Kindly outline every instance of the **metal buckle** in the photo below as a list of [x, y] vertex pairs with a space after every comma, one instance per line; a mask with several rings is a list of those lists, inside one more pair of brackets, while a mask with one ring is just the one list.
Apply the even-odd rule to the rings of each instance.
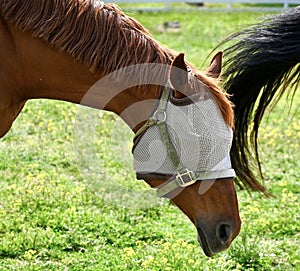
[[195, 183], [197, 181], [193, 179], [192, 175], [192, 171], [185, 169], [185, 170], [178, 172], [177, 176], [176, 174], [176, 179], [181, 187], [186, 187], [191, 185]]
[[156, 120], [157, 123], [162, 123], [166, 121], [167, 115], [166, 117], [166, 113], [165, 111], [161, 109], [157, 109], [153, 115], [155, 120]]

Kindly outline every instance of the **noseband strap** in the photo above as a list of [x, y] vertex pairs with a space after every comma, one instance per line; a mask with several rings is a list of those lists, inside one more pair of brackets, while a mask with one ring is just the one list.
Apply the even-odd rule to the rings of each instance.
[[160, 138], [166, 148], [168, 157], [171, 161], [176, 169], [176, 173], [172, 176], [168, 177], [168, 181], [157, 188], [157, 195], [160, 197], [166, 196], [169, 193], [179, 188], [183, 188], [191, 185], [198, 181], [203, 180], [213, 180], [232, 177], [230, 178], [236, 177], [235, 172], [232, 168], [222, 170], [210, 171], [193, 171], [184, 166], [181, 161], [177, 151], [170, 137], [170, 135], [166, 121], [167, 119], [167, 114], [166, 110], [170, 97], [172, 90], [170, 86], [163, 88], [161, 96], [156, 109], [152, 115], [147, 121], [137, 132], [135, 136], [134, 141], [136, 142], [133, 148], [133, 154], [135, 147], [139, 144], [139, 140], [135, 140], [139, 137], [143, 136], [147, 129], [155, 125], [158, 127]]
[[158, 187], [156, 192], [158, 197], [163, 197], [167, 195], [169, 193], [179, 188], [184, 188], [189, 186], [201, 180], [209, 180], [213, 181], [218, 179], [229, 178], [234, 178], [236, 175], [234, 169], [230, 169], [217, 171], [205, 172], [196, 172], [186, 169], [182, 170], [177, 172], [179, 173], [174, 177], [170, 179], [172, 180]]

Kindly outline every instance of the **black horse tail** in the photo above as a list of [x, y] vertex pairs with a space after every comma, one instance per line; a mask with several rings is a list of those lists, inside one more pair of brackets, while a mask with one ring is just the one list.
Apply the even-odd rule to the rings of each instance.
[[235, 107], [235, 128], [233, 144], [231, 152], [231, 156], [233, 167], [236, 171], [239, 180], [237, 181], [240, 186], [247, 187], [260, 191], [267, 195], [268, 193], [263, 182], [263, 177], [259, 158], [257, 138], [258, 138], [258, 130], [263, 116], [267, 108], [274, 105], [281, 98], [284, 93], [288, 93], [293, 98], [300, 80], [300, 6], [280, 14], [271, 16], [262, 22], [238, 33], [233, 34], [221, 44], [238, 39], [234, 44], [224, 51], [225, 58], [224, 69], [224, 89], [230, 94]]

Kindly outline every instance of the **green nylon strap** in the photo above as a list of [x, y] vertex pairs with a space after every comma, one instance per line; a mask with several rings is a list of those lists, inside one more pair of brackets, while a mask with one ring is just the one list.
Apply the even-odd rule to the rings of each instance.
[[166, 122], [158, 122], [157, 125], [159, 129], [161, 138], [166, 148], [168, 155], [168, 156], [171, 160], [175, 168], [179, 168], [178, 167], [180, 163], [178, 155], [176, 150], [170, 138], [170, 137]]
[[156, 124], [156, 120], [152, 119], [148, 119], [146, 123], [136, 132], [135, 137], [136, 138], [143, 133], [150, 127]]
[[160, 121], [158, 117], [162, 117], [158, 115], [161, 114], [165, 117], [166, 117], [165, 112], [166, 106], [167, 108], [167, 103], [169, 99], [170, 89], [169, 87], [165, 87], [162, 92], [161, 99], [160, 97], [159, 102], [156, 110], [154, 113], [139, 130], [136, 132], [135, 137], [136, 138], [143, 133], [150, 127], [156, 124]]
[[[158, 187], [156, 192], [158, 197], [164, 197], [164, 196], [178, 188], [184, 188], [191, 185], [197, 181], [203, 180], [207, 180], [214, 181], [218, 179], [227, 178], [232, 178], [236, 177], [236, 175], [234, 169], [227, 169], [218, 171], [200, 172], [194, 172], [186, 170], [183, 174], [180, 174], [180, 173], [176, 176], [170, 181], [161, 185], [162, 186]], [[182, 178], [182, 175], [186, 175], [187, 171], [188, 172], [189, 176], [189, 178]]]
[[164, 144], [166, 148], [168, 155], [172, 162], [176, 169], [179, 166], [180, 162], [178, 157], [177, 152], [171, 140], [170, 136], [166, 122], [166, 117], [167, 119], [166, 112], [167, 104], [169, 100], [171, 90], [170, 87], [165, 87], [163, 90], [157, 109], [154, 114], [153, 117], [155, 121], [156, 119], [156, 124], [158, 127], [162, 141]]
[[146, 123], [138, 130], [135, 136], [136, 137], [137, 137], [143, 133], [150, 127], [154, 125], [157, 125], [160, 132], [161, 139], [165, 146], [169, 157], [176, 168], [179, 166], [180, 162], [178, 155], [169, 135], [169, 133], [166, 122], [166, 117], [167, 119], [166, 113], [167, 103], [168, 103], [171, 90], [169, 86], [164, 88], [158, 104], [157, 108], [152, 117], [150, 117]]

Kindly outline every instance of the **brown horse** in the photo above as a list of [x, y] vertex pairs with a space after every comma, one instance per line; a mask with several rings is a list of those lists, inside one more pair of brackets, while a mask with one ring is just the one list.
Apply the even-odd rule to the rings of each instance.
[[[22, 109], [27, 100], [41, 98], [62, 100], [106, 110], [116, 112], [139, 136], [149, 129], [147, 120], [166, 89], [172, 89], [169, 94], [177, 108], [195, 103], [192, 97], [198, 97], [197, 102], [205, 101], [206, 94], [210, 96], [218, 108], [218, 121], [224, 122], [229, 129], [233, 127], [233, 113], [232, 106], [226, 95], [217, 84], [217, 78], [221, 71], [221, 62], [222, 54], [218, 53], [205, 73], [200, 72], [184, 60], [183, 54], [178, 54], [160, 45], [150, 35], [137, 21], [125, 15], [114, 5], [92, 0], [0, 0], [0, 44], [1, 48], [0, 57], [1, 61], [0, 78], [1, 85], [0, 98], [0, 137], [5, 135]], [[240, 222], [237, 199], [233, 181], [235, 175], [210, 175], [193, 179], [191, 171], [183, 171], [173, 180], [170, 176], [164, 177], [153, 174], [144, 178], [151, 187], [162, 186], [166, 190], [160, 194], [170, 198], [189, 218], [196, 226], [200, 243], [206, 255], [211, 256], [229, 247], [232, 241], [240, 231]], [[164, 185], [173, 182], [181, 181], [182, 183], [172, 189]], [[204, 194], [199, 192], [203, 185], [209, 188]], [[163, 123], [165, 115], [164, 111], [157, 123]], [[128, 71], [127, 67], [139, 67], [133, 71]], [[214, 133], [216, 137], [220, 131], [216, 129]]]

